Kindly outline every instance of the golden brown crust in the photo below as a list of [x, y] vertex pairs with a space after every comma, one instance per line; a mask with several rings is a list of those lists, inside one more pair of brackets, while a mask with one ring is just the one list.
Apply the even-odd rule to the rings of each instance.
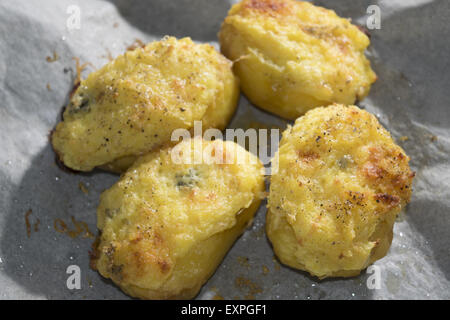
[[409, 158], [399, 146], [395, 144], [388, 132], [382, 127], [374, 116], [354, 106], [333, 105], [325, 108], [316, 108], [297, 120], [294, 126], [285, 131], [274, 163], [278, 165], [278, 172], [272, 175], [269, 199], [269, 212], [267, 216], [267, 232], [276, 253], [282, 262], [299, 269], [305, 270], [320, 278], [335, 276], [347, 276], [357, 274], [369, 264], [385, 255], [392, 240], [392, 230], [395, 219], [400, 210], [408, 203], [411, 196], [411, 186], [414, 175], [408, 166]]
[[291, 3], [276, 1], [278, 0], [252, 0], [244, 2], [243, 8], [243, 12], [245, 15], [245, 9], [254, 10], [258, 11], [259, 13], [266, 14], [273, 16], [279, 14], [285, 15], [289, 13], [289, 5], [293, 5]]
[[[56, 126], [51, 138], [52, 145], [59, 158], [66, 166], [79, 171], [88, 171], [100, 166], [113, 171], [123, 171], [123, 167], [131, 164], [136, 157], [170, 143], [172, 132], [177, 129], [191, 129], [196, 121], [202, 121], [203, 129], [214, 128], [224, 129], [235, 110], [239, 95], [238, 82], [231, 69], [232, 64], [209, 44], [196, 44], [188, 38], [178, 40], [172, 37], [167, 37], [160, 41], [151, 43], [144, 47], [129, 51], [92, 73], [76, 87], [64, 112], [64, 119]], [[122, 159], [132, 159], [127, 162]]]
[[[230, 247], [252, 219], [260, 203], [260, 195], [264, 187], [263, 168], [257, 158], [233, 142], [225, 142], [218, 140], [210, 142], [199, 139], [184, 141], [174, 147], [150, 153], [138, 159], [116, 184], [102, 194], [98, 211], [98, 228], [103, 232], [96, 248], [97, 252], [93, 259], [96, 267], [103, 276], [111, 279], [130, 295], [146, 299], [192, 298], [214, 271]], [[205, 158], [201, 164], [177, 163], [172, 161], [174, 151], [187, 156], [194, 147], [194, 140], [201, 144]], [[227, 159], [236, 160], [246, 156], [254, 161], [242, 163], [210, 163], [214, 159], [218, 162], [223, 156], [217, 152], [223, 149]]]
[[289, 0], [245, 0], [233, 5], [222, 25], [219, 35], [221, 50], [234, 64], [233, 69], [241, 81], [241, 88], [248, 98], [256, 105], [270, 112], [289, 119], [294, 119], [315, 107], [328, 105], [334, 102], [352, 104], [362, 99], [368, 94], [371, 85], [377, 78], [363, 52], [370, 42], [368, 37], [346, 19], [338, 17], [334, 11], [315, 6], [308, 2]]

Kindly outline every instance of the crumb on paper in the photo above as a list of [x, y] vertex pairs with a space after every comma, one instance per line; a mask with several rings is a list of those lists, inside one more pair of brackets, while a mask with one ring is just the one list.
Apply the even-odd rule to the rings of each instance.
[[37, 232], [39, 231], [40, 220], [38, 219], [37, 219], [33, 226], [34, 231]]
[[29, 209], [25, 214], [25, 219], [26, 229], [27, 237], [30, 238], [31, 232], [31, 225], [29, 219], [29, 217], [32, 213], [32, 209]]
[[243, 297], [248, 300], [252, 300], [255, 299], [255, 295], [263, 292], [263, 291], [262, 287], [250, 280], [246, 278], [242, 277], [237, 277], [235, 280], [235, 285], [238, 289], [242, 291], [246, 291], [248, 293]]
[[113, 28], [115, 28], [119, 27], [119, 23], [117, 22], [116, 21], [113, 25]]
[[250, 266], [249, 262], [249, 258], [248, 257], [238, 256], [237, 261], [238, 259], [239, 264], [243, 267], [249, 268]]
[[263, 273], [263, 275], [267, 275], [270, 271], [267, 266], [263, 265], [262, 267]]
[[52, 91], [52, 89], [49, 83], [47, 83], [46, 87], [48, 91]]
[[72, 95], [81, 83], [81, 76], [82, 72], [86, 69], [88, 65], [92, 67], [94, 66], [89, 62], [86, 62], [82, 64], [80, 64], [80, 59], [77, 57], [73, 57], [73, 61], [74, 59], [76, 63], [76, 76], [73, 85]]
[[82, 238], [89, 238], [93, 239], [94, 238], [94, 234], [90, 231], [87, 223], [82, 221], [77, 221], [72, 215], [71, 218], [72, 222], [75, 227], [75, 229], [74, 230], [70, 230], [64, 220], [57, 218], [54, 221], [54, 229], [59, 233], [63, 234], [67, 234], [70, 238], [74, 239], [81, 235]]
[[67, 231], [67, 226], [65, 222], [61, 219], [57, 218], [54, 221], [54, 227], [55, 231], [59, 232], [60, 233], [66, 233]]
[[403, 142], [409, 140], [409, 137], [407, 136], [402, 136], [398, 139]]
[[51, 63], [56, 61], [59, 60], [59, 57], [57, 53], [55, 52], [57, 51], [53, 51], [53, 56], [47, 56], [46, 59], [47, 62]]
[[34, 230], [34, 232], [38, 232], [39, 230], [40, 220], [36, 218], [36, 222], [32, 225], [30, 221], [30, 217], [33, 211], [31, 210], [33, 209], [29, 209], [25, 214], [25, 221], [27, 237], [30, 238], [32, 230]]
[[436, 142], [438, 139], [439, 138], [435, 135], [431, 135], [430, 138], [431, 142]]
[[83, 193], [87, 195], [89, 194], [89, 190], [88, 189], [83, 182], [79, 182], [78, 187], [79, 185], [79, 188]]
[[145, 47], [145, 43], [143, 41], [139, 39], [135, 39], [135, 41], [125, 49], [128, 51], [132, 51], [138, 48], [141, 48]]

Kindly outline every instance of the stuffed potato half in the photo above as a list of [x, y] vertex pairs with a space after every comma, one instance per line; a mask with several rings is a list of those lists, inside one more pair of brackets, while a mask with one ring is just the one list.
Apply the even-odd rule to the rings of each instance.
[[327, 105], [334, 102], [346, 104], [352, 104], [365, 97], [376, 78], [364, 53], [370, 42], [368, 37], [348, 20], [337, 16], [335, 12], [305, 2], [292, 0], [244, 0], [232, 7], [223, 23], [219, 36], [222, 54], [234, 61], [234, 70], [241, 81], [241, 88], [248, 98], [256, 105], [268, 111], [288, 119], [294, 119], [315, 107]]
[[212, 128], [224, 129], [236, 108], [239, 95], [238, 82], [231, 69], [231, 63], [210, 45], [193, 43], [189, 37], [178, 40], [173, 37], [167, 37], [162, 40], [150, 43], [143, 48], [138, 48], [121, 55], [83, 80], [72, 96], [63, 116], [63, 121], [58, 124], [52, 134], [52, 144], [60, 160], [69, 168], [80, 171], [89, 171], [98, 166], [114, 171], [123, 171], [132, 164], [136, 157], [170, 143], [171, 133], [176, 129], [192, 129], [195, 120], [202, 121], [203, 129]]
[[412, 182], [414, 174], [408, 166], [409, 158], [395, 142], [374, 116], [354, 106], [332, 105], [325, 108], [316, 108], [297, 120], [294, 126], [285, 131], [273, 163], [279, 170], [271, 177], [266, 230], [275, 252], [282, 263], [297, 269], [304, 270], [319, 278], [355, 276], [370, 264], [386, 255], [393, 237], [393, 226], [397, 215], [410, 200]]
[[[98, 225], [101, 235], [96, 246], [93, 264], [104, 277], [110, 278], [124, 291], [131, 296], [147, 299], [187, 299], [195, 297], [201, 287], [213, 273], [233, 243], [251, 222], [259, 206], [264, 189], [264, 173], [263, 166], [257, 158], [235, 143], [218, 140], [211, 142], [199, 140], [205, 151], [206, 162], [199, 164], [182, 164], [172, 161], [173, 152], [187, 155], [194, 148], [195, 138], [181, 143], [172, 148], [167, 148], [147, 154], [136, 161], [116, 184], [102, 194], [98, 210]], [[215, 159], [226, 157], [232, 159], [243, 155], [250, 161], [243, 163], [214, 163]]]

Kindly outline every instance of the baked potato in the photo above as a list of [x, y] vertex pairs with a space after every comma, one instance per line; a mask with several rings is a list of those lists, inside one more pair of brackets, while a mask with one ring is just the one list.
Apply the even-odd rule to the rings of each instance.
[[348, 20], [337, 16], [335, 12], [305, 2], [290, 0], [245, 0], [233, 5], [222, 25], [219, 35], [221, 50], [224, 55], [234, 62], [234, 71], [241, 81], [241, 89], [255, 105], [282, 117], [293, 120], [312, 108], [328, 105], [332, 103], [353, 104], [367, 95], [376, 77], [364, 52], [370, 43], [369, 38]]
[[162, 40], [125, 53], [91, 74], [81, 83], [72, 96], [63, 116], [63, 121], [57, 125], [51, 137], [53, 147], [59, 158], [67, 167], [80, 171], [89, 171], [96, 167], [101, 167], [114, 171], [123, 171], [131, 165], [136, 157], [170, 143], [172, 131], [179, 128], [191, 130], [195, 120], [202, 121], [203, 129], [212, 128], [224, 129], [236, 108], [239, 95], [238, 79], [232, 74], [231, 63], [210, 45], [193, 43], [190, 38], [176, 39], [168, 36]]
[[[98, 220], [98, 228], [101, 232], [92, 262], [103, 277], [110, 278], [125, 292], [131, 296], [146, 299], [187, 299], [195, 297], [201, 287], [213, 273], [231, 246], [249, 224], [258, 208], [264, 192], [264, 168], [258, 159], [234, 142], [218, 140], [212, 141], [205, 141], [199, 138], [181, 142], [174, 147], [157, 150], [139, 158], [120, 179], [116, 184], [102, 194], [97, 212]], [[194, 140], [203, 148], [203, 161], [194, 165], [195, 161], [184, 161], [187, 155], [191, 156], [196, 148]], [[183, 161], [176, 161], [178, 153]], [[238, 162], [238, 158], [247, 160]]]
[[355, 106], [346, 106], [334, 104], [328, 107], [320, 107], [308, 112], [283, 133], [279, 149], [274, 157], [269, 196], [266, 232], [280, 261], [288, 266], [305, 271], [318, 278], [355, 276], [369, 265], [387, 254], [393, 237], [393, 226], [397, 216], [409, 201], [411, 194], [411, 186], [414, 174], [409, 167], [409, 158], [373, 115]]

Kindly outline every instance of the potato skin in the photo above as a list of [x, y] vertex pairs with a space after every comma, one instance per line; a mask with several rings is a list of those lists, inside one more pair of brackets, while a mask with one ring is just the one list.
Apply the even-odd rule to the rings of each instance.
[[241, 82], [241, 89], [254, 104], [268, 111], [285, 118], [293, 120], [312, 108], [328, 105], [334, 102], [345, 104], [352, 104], [366, 96], [376, 78], [364, 53], [370, 42], [368, 37], [346, 19], [338, 17], [334, 11], [315, 6], [307, 2], [288, 0], [245, 0], [232, 7], [223, 23], [219, 36], [222, 53], [235, 63], [233, 68]]
[[225, 128], [236, 108], [239, 95], [238, 81], [231, 71], [231, 63], [210, 45], [193, 43], [190, 38], [176, 39], [172, 37], [167, 37], [160, 41], [153, 42], [144, 47], [127, 52], [88, 76], [78, 87], [64, 113], [64, 120], [57, 125], [52, 135], [52, 143], [55, 151], [63, 163], [70, 168], [79, 171], [89, 171], [98, 166], [114, 171], [124, 171], [140, 155], [168, 144], [173, 130], [180, 128], [191, 129], [196, 120], [202, 121], [203, 128]]
[[296, 121], [294, 126], [284, 131], [273, 165], [279, 169], [272, 175], [268, 204], [269, 209], [266, 222], [266, 230], [275, 252], [281, 262], [294, 268], [306, 271], [319, 278], [353, 276], [358, 274], [370, 264], [386, 255], [392, 240], [394, 223], [397, 215], [410, 200], [412, 182], [414, 175], [408, 166], [409, 158], [395, 142], [374, 116], [354, 106], [345, 106], [336, 104], [325, 108], [321, 107], [310, 111]]
[[199, 140], [204, 150], [209, 146], [210, 154], [207, 159], [213, 159], [219, 147], [224, 146], [228, 155], [241, 154], [249, 156], [255, 163], [237, 164], [178, 164], [172, 162], [171, 155], [176, 148], [186, 155], [194, 146], [194, 139], [182, 142], [174, 147], [155, 151], [139, 158], [120, 179], [116, 184], [102, 194], [97, 212], [99, 229], [101, 234], [93, 264], [104, 277], [110, 278], [128, 294], [135, 297], [146, 299], [187, 299], [195, 297], [201, 287], [213, 273], [231, 246], [249, 224], [259, 206], [264, 189], [263, 167], [259, 160], [235, 143], [218, 140], [211, 142]]

